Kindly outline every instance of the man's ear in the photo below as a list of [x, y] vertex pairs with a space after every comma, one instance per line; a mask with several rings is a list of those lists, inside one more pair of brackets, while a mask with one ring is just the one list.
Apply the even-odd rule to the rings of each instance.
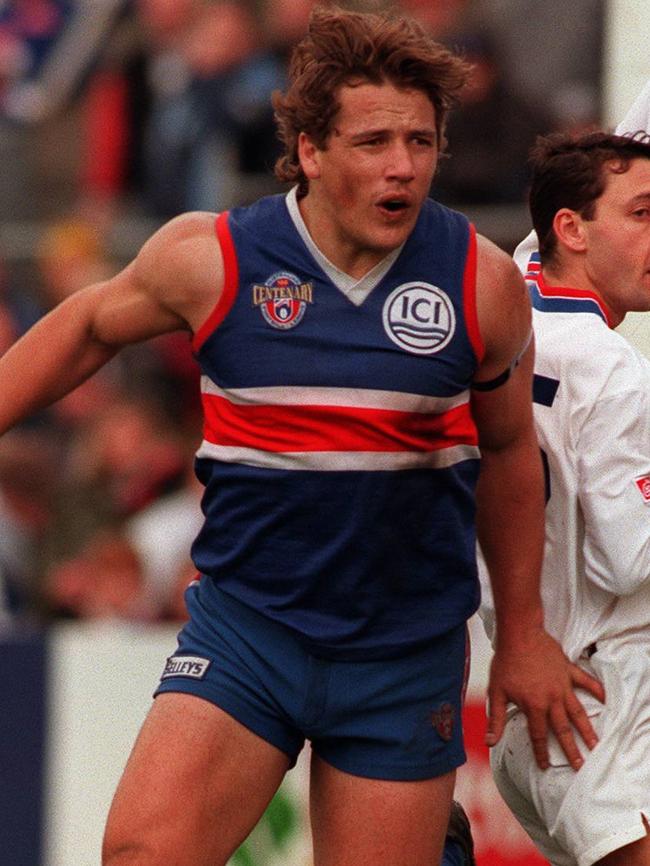
[[587, 234], [585, 230], [584, 221], [580, 214], [568, 208], [561, 208], [555, 215], [553, 222], [553, 228], [557, 238], [558, 243], [572, 252], [582, 252], [586, 249], [587, 239]]
[[320, 151], [306, 133], [300, 131], [298, 139], [298, 155], [301, 166], [306, 177], [310, 180], [314, 180], [320, 178], [320, 162], [319, 157]]

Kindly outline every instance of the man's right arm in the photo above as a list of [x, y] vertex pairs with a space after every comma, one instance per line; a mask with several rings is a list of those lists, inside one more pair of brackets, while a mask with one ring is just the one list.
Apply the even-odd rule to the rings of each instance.
[[223, 279], [221, 255], [214, 231], [214, 214], [195, 213], [176, 218], [157, 231], [145, 244], [134, 260], [113, 278], [87, 287], [74, 294], [38, 322], [0, 358], [0, 433], [73, 390], [112, 358], [123, 346], [176, 330], [194, 331], [203, 323], [216, 304]]
[[478, 428], [482, 462], [477, 494], [477, 531], [492, 585], [496, 617], [496, 644], [490, 672], [487, 745], [495, 745], [505, 727], [507, 702], [514, 702], [527, 716], [529, 734], [537, 763], [542, 769], [548, 766], [548, 732], [553, 731], [574, 769], [584, 763], [575, 739], [576, 729], [590, 749], [598, 740], [574, 689], [583, 687], [602, 700], [602, 686], [566, 658], [560, 646], [545, 630], [540, 588], [540, 576], [544, 539], [544, 491], [542, 467], [533, 421], [532, 402], [533, 343], [521, 356], [531, 328], [531, 311], [524, 281], [507, 255], [483, 239], [478, 248], [478, 302], [479, 324], [486, 348], [485, 358], [479, 370], [478, 381], [489, 380], [520, 356], [506, 381], [497, 388], [473, 391], [472, 410]]

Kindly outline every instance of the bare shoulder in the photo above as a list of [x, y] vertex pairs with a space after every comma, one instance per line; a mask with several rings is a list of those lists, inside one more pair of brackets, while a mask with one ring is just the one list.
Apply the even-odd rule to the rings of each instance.
[[529, 338], [531, 326], [531, 310], [529, 297], [523, 277], [511, 257], [487, 238], [479, 235], [477, 239], [477, 311], [480, 330], [485, 347], [484, 372], [501, 372], [491, 367], [507, 364], [521, 352]]
[[161, 227], [147, 240], [131, 265], [134, 279], [161, 304], [179, 315], [195, 329], [203, 323], [218, 300], [223, 284], [223, 262], [215, 228], [216, 214], [205, 212], [188, 212], [172, 219]]
[[527, 294], [524, 280], [512, 257], [485, 236], [477, 235], [477, 273], [479, 300], [483, 299], [489, 302], [499, 302], [516, 305], [526, 301]]

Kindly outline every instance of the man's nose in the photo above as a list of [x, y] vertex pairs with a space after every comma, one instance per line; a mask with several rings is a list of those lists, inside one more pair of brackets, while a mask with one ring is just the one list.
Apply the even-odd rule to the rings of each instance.
[[389, 155], [389, 160], [387, 166], [387, 176], [397, 178], [401, 180], [408, 180], [413, 178], [415, 173], [413, 156], [407, 143], [400, 142], [396, 142], [390, 150]]

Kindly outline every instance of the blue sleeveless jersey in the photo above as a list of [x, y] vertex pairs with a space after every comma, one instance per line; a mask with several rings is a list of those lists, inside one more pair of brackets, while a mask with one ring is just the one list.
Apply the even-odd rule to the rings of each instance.
[[204, 486], [204, 525], [192, 548], [208, 605], [213, 585], [293, 631], [315, 655], [337, 659], [383, 658], [405, 654], [466, 620], [478, 607], [478, 587], [475, 559], [475, 487], [479, 466], [477, 431], [471, 415], [469, 387], [482, 352], [475, 307], [476, 244], [474, 231], [463, 216], [427, 199], [412, 233], [395, 263], [358, 307], [327, 277], [307, 248], [291, 219], [284, 196], [274, 196], [218, 216], [216, 229], [225, 264], [225, 289], [212, 315], [195, 336], [194, 348], [202, 370], [204, 437], [196, 458], [196, 472]]

